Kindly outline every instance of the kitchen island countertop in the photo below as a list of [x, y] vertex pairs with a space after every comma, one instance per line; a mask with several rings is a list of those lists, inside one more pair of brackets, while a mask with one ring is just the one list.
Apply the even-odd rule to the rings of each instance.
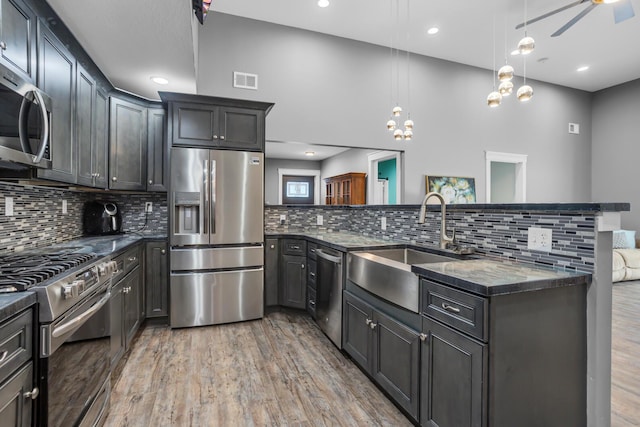
[[338, 232], [322, 233], [300, 230], [298, 231], [277, 231], [265, 232], [265, 238], [304, 238], [314, 242], [326, 245], [338, 250], [345, 251], [362, 250], [379, 247], [386, 247], [390, 248], [407, 246], [408, 242], [396, 241], [370, 237], [359, 234], [347, 232]]

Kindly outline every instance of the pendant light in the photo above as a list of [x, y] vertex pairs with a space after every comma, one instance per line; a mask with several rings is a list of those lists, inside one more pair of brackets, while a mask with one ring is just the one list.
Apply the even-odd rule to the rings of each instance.
[[508, 96], [513, 92], [513, 88], [514, 86], [512, 81], [515, 72], [513, 67], [508, 64], [507, 39], [507, 30], [506, 17], [504, 20], [504, 52], [505, 64], [499, 69], [498, 74], [498, 78], [500, 82], [498, 89], [499, 92], [503, 97]]
[[535, 48], [535, 40], [531, 37], [527, 35], [527, 0], [524, 0], [524, 37], [519, 41], [517, 49], [521, 55], [527, 55], [531, 53]]
[[492, 108], [498, 107], [501, 103], [502, 99], [502, 96], [500, 92], [496, 90], [495, 81], [496, 72], [495, 47], [496, 40], [495, 33], [495, 1], [494, 4], [493, 29], [493, 62], [492, 75], [493, 91], [488, 94], [486, 102], [488, 106]]
[[528, 102], [533, 96], [533, 88], [526, 83], [526, 56], [533, 51], [535, 44], [533, 38], [527, 36], [527, 0], [524, 0], [524, 23], [525, 37], [521, 39], [518, 45], [518, 49], [523, 57], [523, 84], [517, 91], [517, 97], [520, 102]]

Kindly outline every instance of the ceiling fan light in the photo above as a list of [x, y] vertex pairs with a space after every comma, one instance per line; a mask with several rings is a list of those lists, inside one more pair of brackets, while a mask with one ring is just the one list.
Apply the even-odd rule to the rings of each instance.
[[396, 126], [396, 122], [393, 120], [389, 120], [387, 123], [387, 128], [390, 132], [391, 131], [395, 130]]
[[518, 44], [518, 50], [520, 54], [525, 55], [529, 54], [534, 50], [535, 46], [535, 42], [533, 38], [528, 36], [526, 36], [520, 40]]
[[498, 92], [497, 91], [493, 91], [488, 95], [487, 100], [487, 105], [492, 108], [498, 107], [500, 104], [502, 99], [502, 95]]
[[503, 81], [499, 86], [498, 90], [500, 94], [504, 97], [504, 96], [508, 96], [512, 93], [514, 85], [511, 81]]
[[402, 111], [402, 108], [399, 106], [397, 106], [393, 108], [392, 112], [393, 116], [398, 117]]
[[518, 89], [517, 93], [517, 97], [519, 101], [524, 102], [528, 101], [532, 98], [533, 94], [533, 90], [531, 86], [527, 85], [523, 85]]
[[513, 67], [507, 64], [501, 67], [498, 72], [498, 79], [502, 82], [511, 80], [514, 76], [514, 71]]
[[396, 129], [394, 132], [394, 139], [397, 140], [402, 140], [403, 138], [404, 133], [403, 132], [401, 129]]

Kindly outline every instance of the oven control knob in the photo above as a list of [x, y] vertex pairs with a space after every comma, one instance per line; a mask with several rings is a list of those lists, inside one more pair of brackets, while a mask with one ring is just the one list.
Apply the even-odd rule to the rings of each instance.
[[109, 275], [113, 272], [111, 264], [111, 262], [104, 262], [98, 265], [98, 271], [100, 277], [104, 276]]
[[78, 279], [73, 282], [72, 285], [75, 289], [76, 296], [84, 292], [85, 288], [85, 281], [82, 279]]
[[62, 287], [62, 295], [64, 299], [70, 299], [78, 296], [78, 291], [77, 287], [72, 284], [63, 284]]

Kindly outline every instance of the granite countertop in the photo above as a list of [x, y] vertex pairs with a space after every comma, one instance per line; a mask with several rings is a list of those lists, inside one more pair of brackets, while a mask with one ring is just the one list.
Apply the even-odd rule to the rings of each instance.
[[4, 294], [0, 294], [0, 323], [17, 313], [30, 306], [35, 304], [37, 301], [36, 293], [28, 291]]
[[494, 296], [566, 286], [588, 284], [591, 280], [591, 274], [569, 272], [520, 263], [487, 259], [472, 260], [413, 265], [411, 271], [426, 278], [434, 279], [462, 290], [485, 296]]
[[313, 232], [306, 232], [301, 230], [299, 231], [288, 231], [284, 232], [280, 231], [265, 232], [265, 237], [276, 237], [280, 238], [295, 237], [305, 238], [317, 243], [323, 244], [342, 251], [364, 250], [365, 249], [385, 246], [390, 248], [400, 246], [405, 247], [408, 242], [403, 242], [370, 237], [354, 233], [344, 232], [319, 233]]
[[68, 241], [63, 243], [50, 246], [50, 248], [78, 248], [80, 252], [90, 253], [94, 253], [99, 257], [118, 253], [135, 243], [145, 240], [151, 240], [166, 239], [166, 235], [147, 235], [131, 233], [132, 234], [123, 234], [99, 236], [93, 236], [83, 237]]

